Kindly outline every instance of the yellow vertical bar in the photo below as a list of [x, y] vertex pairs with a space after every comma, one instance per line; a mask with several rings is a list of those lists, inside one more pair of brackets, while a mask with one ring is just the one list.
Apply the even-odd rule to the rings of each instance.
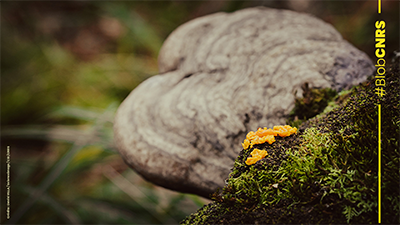
[[378, 0], [378, 13], [381, 13], [381, 0]]
[[378, 0], [378, 13], [381, 13], [381, 0]]
[[382, 105], [378, 104], [378, 223], [381, 223], [381, 106]]

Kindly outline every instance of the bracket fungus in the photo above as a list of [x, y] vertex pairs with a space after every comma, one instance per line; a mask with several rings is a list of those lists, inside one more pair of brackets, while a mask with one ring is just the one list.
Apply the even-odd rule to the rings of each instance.
[[217, 13], [192, 20], [179, 27], [167, 38], [159, 54], [159, 74], [148, 79], [135, 88], [119, 107], [115, 120], [115, 140], [118, 150], [126, 162], [147, 180], [167, 188], [179, 191], [192, 193], [207, 197], [219, 187], [223, 187], [224, 183], [241, 148], [241, 142], [245, 137], [247, 131], [256, 129], [260, 124], [270, 127], [275, 124], [283, 124], [294, 106], [295, 98], [301, 96], [302, 92], [301, 86], [307, 82], [311, 88], [331, 88], [337, 91], [348, 88], [365, 80], [374, 70], [373, 64], [366, 54], [360, 51], [344, 40], [332, 26], [310, 15], [289, 11], [261, 7], [244, 9], [233, 13]]

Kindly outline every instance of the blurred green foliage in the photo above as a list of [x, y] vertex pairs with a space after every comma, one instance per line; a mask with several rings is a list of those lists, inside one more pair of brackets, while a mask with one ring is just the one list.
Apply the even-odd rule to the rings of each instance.
[[389, 54], [398, 48], [398, 6], [397, 2], [388, 2], [384, 4], [384, 14], [378, 16], [375, 3], [370, 1], [350, 2], [343, 1], [309, 2], [305, 6], [297, 5], [290, 1], [283, 2], [273, 1], [225, 1], [217, 2], [153, 1], [149, 2], [133, 1], [113, 3], [107, 2], [6, 2], [2, 5], [1, 48], [2, 56], [1, 65], [2, 73], [1, 77], [2, 81], [1, 99], [3, 103], [1, 113], [2, 125], [13, 124], [22, 124], [47, 121], [42, 117], [55, 107], [66, 105], [103, 108], [113, 101], [121, 102], [133, 88], [146, 78], [157, 73], [157, 55], [164, 39], [179, 25], [193, 18], [218, 11], [232, 11], [245, 7], [261, 5], [282, 8], [296, 8], [316, 15], [333, 24], [346, 39], [374, 58], [374, 22], [378, 19], [385, 19], [387, 23], [387, 50]]
[[133, 171], [127, 167], [119, 155], [114, 150], [112, 134], [112, 120], [118, 104], [112, 104], [102, 112], [91, 111], [84, 109], [67, 107], [49, 114], [48, 118], [59, 117], [72, 118], [76, 121], [82, 121], [83, 125], [60, 125], [56, 127], [44, 128], [40, 126], [6, 129], [2, 136], [8, 137], [29, 138], [46, 140], [49, 144], [39, 151], [32, 153], [32, 149], [23, 149], [16, 144], [11, 144], [12, 173], [11, 220], [3, 222], [29, 224], [92, 223], [121, 224], [161, 224], [170, 223], [175, 224], [208, 201], [192, 195], [178, 193], [155, 186], [145, 181]]
[[[117, 2], [103, 1], [18, 1], [1, 3], [1, 133], [2, 163], [1, 184], [6, 182], [4, 158], [6, 146], [10, 146], [12, 167], [11, 174], [11, 219], [18, 223], [33, 224], [73, 223], [154, 224], [176, 223], [208, 201], [198, 197], [169, 191], [146, 182], [126, 166], [115, 150], [112, 134], [112, 121], [117, 107], [130, 92], [145, 79], [157, 73], [157, 56], [163, 42], [172, 31], [182, 24], [197, 17], [220, 11], [229, 12], [248, 7], [263, 6], [304, 11], [315, 15], [332, 24], [345, 38], [372, 57], [374, 46], [374, 21], [378, 19], [375, 3], [370, 1], [333, 1], [329, 2], [303, 1], [303, 5], [290, 1], [121, 1]], [[398, 19], [398, 2], [385, 2], [382, 16], [387, 22], [387, 39], [388, 53], [398, 48]], [[5, 201], [1, 201], [1, 209], [5, 209]], [[4, 215], [0, 223], [8, 222]], [[1, 189], [1, 196], [5, 196], [5, 190]]]

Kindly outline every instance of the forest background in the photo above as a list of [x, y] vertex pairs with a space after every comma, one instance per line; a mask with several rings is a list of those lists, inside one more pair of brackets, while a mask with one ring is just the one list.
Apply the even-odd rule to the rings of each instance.
[[386, 20], [386, 42], [388, 57], [392, 57], [394, 51], [399, 49], [399, 1], [383, 1], [382, 15], [377, 13], [377, 1], [315, 1], [303, 0], [281, 1], [228, 1], [54, 1], [17, 1], [1, 3], [1, 208], [1, 224], [7, 222], [6, 213], [6, 150], [9, 145], [11, 165], [11, 189], [10, 202], [11, 218], [13, 222], [28, 224], [100, 223], [105, 224], [161, 224], [176, 223], [210, 201], [197, 196], [170, 191], [153, 185], [145, 181], [124, 163], [114, 147], [112, 125], [115, 111], [127, 95], [144, 80], [158, 73], [157, 56], [163, 42], [171, 32], [183, 23], [198, 17], [220, 11], [231, 12], [248, 7], [263, 6], [309, 13], [333, 25], [345, 39], [374, 59], [374, 25], [376, 20]]

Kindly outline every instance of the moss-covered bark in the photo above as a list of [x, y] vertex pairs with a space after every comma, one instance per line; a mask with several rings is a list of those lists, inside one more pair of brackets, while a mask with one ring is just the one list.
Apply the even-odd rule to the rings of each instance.
[[[242, 150], [236, 161], [232, 172], [227, 180], [227, 185], [213, 196], [214, 202], [205, 206], [185, 219], [181, 224], [210, 224], [221, 223], [225, 224], [305, 223], [377, 223], [378, 219], [378, 105], [381, 104], [382, 120], [382, 172], [382, 201], [382, 223], [400, 223], [399, 163], [400, 103], [400, 77], [398, 63], [387, 70], [386, 81], [386, 95], [379, 99], [375, 94], [375, 86], [373, 78], [352, 89], [344, 103], [302, 124], [296, 135], [284, 138], [276, 137], [276, 143], [256, 145], [246, 150]], [[269, 152], [267, 157], [250, 166], [246, 165], [245, 161], [254, 148], [263, 149]], [[337, 97], [337, 102], [343, 101], [343, 97]]]

